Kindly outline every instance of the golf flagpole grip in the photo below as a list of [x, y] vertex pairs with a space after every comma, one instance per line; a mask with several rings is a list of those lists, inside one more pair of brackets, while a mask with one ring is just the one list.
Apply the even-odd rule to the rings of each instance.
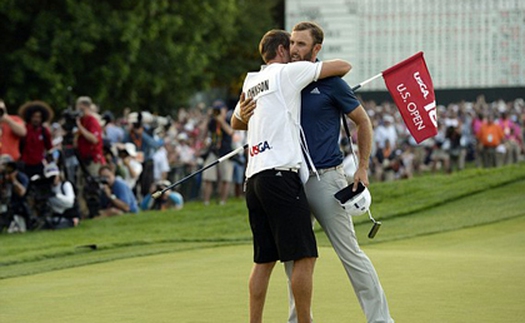
[[352, 88], [353, 91], [355, 91], [362, 87], [363, 86], [376, 79], [382, 76], [384, 74], [380, 73], [360, 83]]

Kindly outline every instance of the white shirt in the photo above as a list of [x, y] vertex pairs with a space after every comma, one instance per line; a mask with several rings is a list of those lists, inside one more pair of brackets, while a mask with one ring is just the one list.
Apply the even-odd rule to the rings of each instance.
[[139, 177], [143, 170], [143, 167], [141, 163], [134, 159], [130, 159], [130, 166], [133, 170], [136, 175], [136, 177], [135, 178], [131, 177], [131, 174], [127, 166], [123, 165], [122, 170], [123, 168], [124, 176], [123, 180], [125, 181], [129, 188], [133, 189]]
[[[257, 102], [257, 108], [248, 123], [247, 142], [249, 146], [249, 156], [245, 177], [249, 178], [262, 171], [278, 167], [299, 169], [303, 161], [299, 135], [301, 100], [301, 90], [310, 83], [318, 79], [322, 66], [322, 62], [315, 63], [302, 61], [286, 64], [280, 64], [276, 63], [268, 65], [259, 72], [248, 73], [243, 85], [243, 91], [247, 98], [254, 98]], [[235, 116], [240, 119], [240, 106], [236, 106]]]
[[375, 140], [378, 144], [378, 148], [382, 149], [385, 148], [386, 141], [388, 140], [390, 142], [390, 146], [393, 150], [394, 149], [396, 148], [397, 140], [397, 133], [394, 125], [390, 125], [387, 127], [383, 125], [381, 125], [376, 128], [374, 132], [375, 138]]
[[[52, 187], [52, 192], [55, 193], [55, 196], [49, 199], [50, 206], [54, 213], [62, 214], [69, 208], [73, 207], [75, 200], [75, 195], [73, 187], [70, 182], [67, 181]], [[62, 192], [62, 185], [63, 187], [63, 192]]]
[[152, 157], [154, 165], [153, 172], [154, 170], [154, 180], [157, 181], [162, 179], [162, 174], [170, 171], [170, 167], [168, 158], [168, 154], [166, 149], [163, 145], [154, 153]]

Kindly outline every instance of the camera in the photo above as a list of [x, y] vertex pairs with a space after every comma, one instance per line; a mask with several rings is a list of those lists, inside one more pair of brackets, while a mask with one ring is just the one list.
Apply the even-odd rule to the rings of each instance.
[[62, 115], [65, 121], [63, 127], [63, 129], [67, 132], [71, 132], [76, 125], [76, 119], [81, 116], [81, 113], [77, 111], [73, 111], [70, 107], [62, 112]]

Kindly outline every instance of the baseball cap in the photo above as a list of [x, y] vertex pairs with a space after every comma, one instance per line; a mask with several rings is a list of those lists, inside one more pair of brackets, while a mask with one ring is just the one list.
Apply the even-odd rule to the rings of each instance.
[[1, 155], [0, 156], [0, 164], [6, 164], [13, 161], [13, 158], [8, 154], [3, 154]]
[[76, 104], [82, 104], [91, 107], [91, 106], [93, 103], [91, 98], [87, 96], [81, 96], [76, 100]]
[[44, 167], [44, 174], [45, 178], [49, 178], [53, 176], [59, 175], [60, 173], [58, 166], [54, 163], [53, 162], [48, 164]]
[[136, 157], [137, 156], [137, 152], [136, 147], [133, 143], [125, 143], [121, 149], [119, 150], [123, 150], [126, 151], [128, 155], [132, 157]]
[[216, 110], [218, 110], [222, 108], [226, 107], [226, 105], [224, 101], [220, 100], [215, 100], [212, 105], [212, 108]]

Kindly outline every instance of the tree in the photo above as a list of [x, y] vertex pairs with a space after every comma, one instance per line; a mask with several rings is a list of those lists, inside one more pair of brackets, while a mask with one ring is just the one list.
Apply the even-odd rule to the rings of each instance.
[[76, 0], [3, 0], [0, 4], [0, 33], [3, 39], [0, 54], [0, 95], [10, 105], [20, 104], [29, 99], [42, 99], [59, 109], [68, 106], [68, 87], [72, 87], [72, 96], [89, 95], [105, 109], [119, 111], [127, 105], [135, 109], [147, 109], [166, 112], [185, 102], [192, 93], [214, 86], [231, 86], [246, 70], [255, 68], [260, 62], [256, 45], [264, 32], [275, 25], [272, 18], [272, 11], [278, 1], [270, 1], [263, 4], [253, 0], [203, 0], [199, 1], [181, 0], [104, 0], [100, 1]]

